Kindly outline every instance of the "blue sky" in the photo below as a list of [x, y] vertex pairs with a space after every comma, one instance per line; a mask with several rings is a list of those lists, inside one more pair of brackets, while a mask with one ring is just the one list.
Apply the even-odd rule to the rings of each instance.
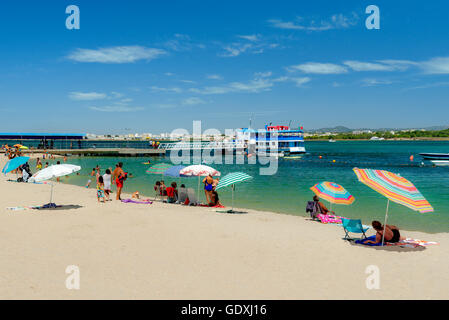
[[[302, 125], [305, 129], [342, 125], [353, 128], [368, 127], [418, 127], [449, 124], [449, 17], [449, 5], [447, 1], [301, 1], [97, 1], [3, 1], [0, 5], [0, 110], [3, 116], [2, 131], [122, 133], [135, 132], [168, 132], [176, 128], [191, 129], [193, 120], [203, 120], [203, 128], [234, 128], [246, 126], [252, 113], [257, 127], [270, 123]], [[66, 7], [73, 4], [80, 8], [81, 30], [69, 30], [65, 28]], [[365, 8], [372, 3], [380, 8], [380, 30], [367, 30]]]

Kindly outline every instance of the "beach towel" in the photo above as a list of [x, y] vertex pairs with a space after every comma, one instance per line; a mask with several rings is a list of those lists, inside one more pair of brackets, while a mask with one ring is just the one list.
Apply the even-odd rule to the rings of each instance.
[[26, 206], [18, 206], [16, 207], [7, 207], [6, 210], [13, 211], [21, 211], [35, 209], [38, 207]]
[[225, 207], [221, 205], [211, 206], [204, 204], [199, 204], [200, 207], [204, 207], [217, 208], [225, 208]]
[[140, 204], [152, 204], [153, 202], [149, 200], [140, 200], [128, 199], [124, 199], [120, 201], [123, 203], [127, 203]]
[[62, 206], [60, 206], [53, 204], [45, 204], [47, 205], [37, 206], [25, 206], [9, 207], [5, 208], [8, 210], [13, 211], [34, 210], [51, 209], [58, 208], [62, 208]]
[[342, 219], [343, 217], [332, 215], [327, 215], [319, 214], [318, 217], [319, 221], [324, 224], [342, 224]]
[[[436, 242], [426, 241], [421, 240], [417, 239], [408, 238], [395, 243], [384, 243], [384, 246], [397, 246], [413, 248], [421, 247], [425, 247], [431, 245], [436, 245], [440, 244]], [[355, 243], [358, 244], [370, 246], [382, 246], [382, 244], [380, 243], [366, 243], [368, 239], [369, 240], [373, 241], [377, 240], [375, 235], [362, 240], [356, 240]]]

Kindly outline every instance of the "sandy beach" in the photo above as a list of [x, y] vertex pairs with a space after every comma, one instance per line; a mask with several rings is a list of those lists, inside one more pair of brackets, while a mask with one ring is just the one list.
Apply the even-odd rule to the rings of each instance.
[[[248, 214], [232, 215], [216, 213], [215, 209], [164, 204], [157, 201], [151, 205], [126, 204], [113, 201], [105, 204], [97, 203], [95, 190], [64, 184], [54, 185], [54, 200], [58, 205], [73, 206], [63, 210], [35, 210], [9, 211], [7, 207], [43, 205], [49, 201], [50, 185], [16, 183], [6, 181], [15, 175], [2, 176], [0, 180], [0, 231], [2, 242], [0, 253], [0, 299], [449, 299], [449, 276], [447, 269], [449, 254], [449, 234], [430, 234], [403, 231], [408, 237], [441, 243], [421, 250], [396, 248], [374, 248], [357, 246], [343, 240], [344, 233], [341, 227], [320, 224], [303, 217], [248, 210]], [[66, 268], [71, 264], [80, 267], [81, 290], [67, 290], [65, 283], [67, 277]], [[370, 265], [377, 265], [380, 271], [380, 289], [369, 290], [366, 286], [366, 268]], [[304, 203], [298, 203], [298, 213], [304, 208]], [[0, 162], [2, 168], [5, 162], [3, 157]]]

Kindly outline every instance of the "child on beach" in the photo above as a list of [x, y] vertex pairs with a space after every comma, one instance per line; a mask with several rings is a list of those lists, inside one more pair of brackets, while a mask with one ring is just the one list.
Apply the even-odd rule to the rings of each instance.
[[101, 175], [98, 179], [97, 184], [97, 198], [98, 202], [103, 202], [104, 204], [105, 200], [104, 183], [103, 178]]
[[106, 201], [110, 201], [111, 185], [111, 171], [110, 169], [106, 169], [105, 173], [103, 176], [104, 186], [104, 190], [106, 198]]

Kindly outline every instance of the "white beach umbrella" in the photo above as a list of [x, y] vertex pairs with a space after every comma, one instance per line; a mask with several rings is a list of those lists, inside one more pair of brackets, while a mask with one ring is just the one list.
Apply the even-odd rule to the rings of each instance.
[[198, 196], [199, 198], [200, 181], [200, 177], [203, 176], [210, 176], [208, 175], [215, 176], [221, 176], [221, 173], [215, 169], [211, 167], [204, 165], [192, 165], [183, 169], [179, 172], [181, 175], [190, 177], [194, 176], [198, 176]]
[[[81, 170], [81, 167], [79, 166], [68, 164], [62, 164], [58, 165], [53, 165], [41, 170], [36, 173], [30, 178], [30, 182], [41, 182], [50, 180], [57, 177], [65, 176]], [[51, 191], [50, 204], [52, 203], [53, 189], [53, 184], [51, 184]]]

